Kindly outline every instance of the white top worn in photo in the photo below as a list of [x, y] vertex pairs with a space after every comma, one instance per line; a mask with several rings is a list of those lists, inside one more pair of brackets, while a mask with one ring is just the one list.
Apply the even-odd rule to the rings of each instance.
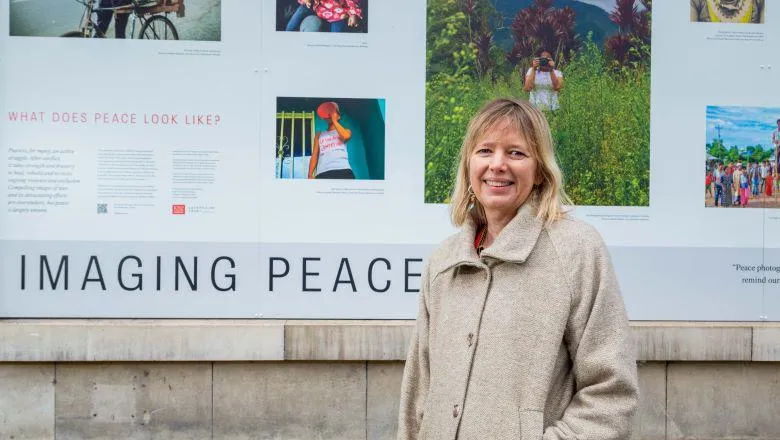
[[[530, 92], [529, 101], [542, 110], [557, 110], [559, 107], [558, 96], [558, 92], [553, 89], [552, 81], [550, 72], [546, 72], [537, 70], [535, 76], [534, 89]], [[559, 78], [563, 78], [562, 72], [556, 69], [554, 69], [555, 75]], [[532, 74], [532, 69], [529, 68], [526, 75]]]

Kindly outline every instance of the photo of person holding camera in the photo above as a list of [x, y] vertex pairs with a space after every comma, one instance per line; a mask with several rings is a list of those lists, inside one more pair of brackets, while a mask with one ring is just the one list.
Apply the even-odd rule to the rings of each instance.
[[563, 73], [559, 70], [555, 69], [555, 63], [550, 52], [545, 49], [541, 49], [538, 53], [537, 57], [533, 59], [531, 67], [526, 73], [524, 81], [524, 90], [529, 93], [529, 101], [541, 110], [557, 110], [559, 107], [559, 99], [558, 94], [563, 86]]

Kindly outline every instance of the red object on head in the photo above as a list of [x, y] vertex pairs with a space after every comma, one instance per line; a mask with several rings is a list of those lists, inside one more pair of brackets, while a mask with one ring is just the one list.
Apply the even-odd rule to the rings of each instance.
[[333, 112], [339, 112], [339, 106], [334, 102], [330, 101], [328, 102], [323, 102], [318, 106], [316, 111], [318, 116], [323, 119], [329, 119]]

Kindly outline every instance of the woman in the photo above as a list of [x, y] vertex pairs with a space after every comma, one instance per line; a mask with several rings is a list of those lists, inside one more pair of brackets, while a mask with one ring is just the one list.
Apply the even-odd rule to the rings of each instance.
[[731, 207], [733, 203], [734, 197], [732, 190], [732, 186], [734, 182], [734, 173], [733, 168], [731, 162], [724, 173], [722, 177], [723, 197], [721, 207]]
[[750, 181], [748, 172], [742, 171], [738, 182], [739, 192], [739, 198], [741, 207], [743, 208], [747, 206], [749, 201], [750, 189], [749, 181]]
[[340, 124], [340, 111], [338, 105], [334, 102], [326, 102], [319, 105], [316, 114], [328, 122], [328, 130], [317, 132], [313, 140], [312, 154], [310, 160], [308, 177], [320, 179], [354, 179], [355, 177], [350, 165], [346, 143], [351, 139], [352, 133]]
[[773, 193], [773, 187], [774, 176], [772, 171], [769, 171], [766, 178], [765, 193], [767, 197], [772, 197]]
[[741, 191], [740, 186], [741, 178], [743, 173], [742, 169], [741, 162], [737, 164], [732, 173], [732, 187], [733, 185], [732, 194], [732, 200], [733, 204], [739, 206], [741, 203]]
[[489, 103], [472, 119], [464, 140], [451, 207], [452, 221], [463, 229], [445, 241], [430, 257], [423, 276], [419, 312], [404, 372], [399, 421], [399, 439], [571, 439], [576, 438], [627, 439], [637, 400], [637, 379], [634, 349], [631, 343], [627, 317], [607, 250], [594, 228], [563, 213], [562, 174], [556, 162], [549, 127], [542, 113], [525, 100], [501, 99]]
[[289, 20], [285, 30], [288, 31], [298, 31], [305, 18], [313, 15], [317, 17], [322, 21], [329, 23], [330, 32], [344, 32], [347, 27], [358, 27], [362, 18], [362, 11], [359, 0], [298, 0], [299, 5]]
[[556, 110], [559, 108], [558, 93], [563, 87], [563, 75], [561, 71], [555, 69], [555, 63], [550, 52], [546, 50], [542, 50], [538, 52], [538, 57], [533, 59], [531, 67], [526, 73], [524, 81], [524, 90], [529, 93], [529, 99], [531, 103], [543, 110]]
[[719, 207], [719, 201], [722, 206], [724, 202], [724, 195], [723, 178], [725, 174], [723, 164], [719, 162], [713, 176], [714, 186], [715, 186], [714, 203], [714, 207]]

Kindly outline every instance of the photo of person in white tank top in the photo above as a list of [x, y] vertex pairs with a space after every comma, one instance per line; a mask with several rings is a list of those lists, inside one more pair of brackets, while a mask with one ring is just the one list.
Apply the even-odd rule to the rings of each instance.
[[346, 143], [350, 140], [352, 135], [351, 131], [340, 124], [341, 115], [338, 104], [334, 102], [323, 102], [317, 109], [317, 115], [328, 122], [327, 130], [317, 132], [313, 140], [312, 151], [308, 175], [309, 179], [354, 179], [355, 177], [350, 165]]

